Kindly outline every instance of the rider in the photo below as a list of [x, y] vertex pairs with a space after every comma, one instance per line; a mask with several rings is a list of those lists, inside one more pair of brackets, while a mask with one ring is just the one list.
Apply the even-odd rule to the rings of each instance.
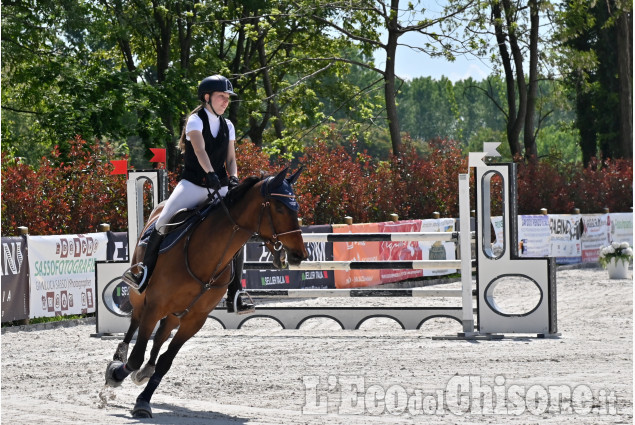
[[[222, 116], [229, 104], [231, 96], [236, 96], [231, 83], [225, 76], [213, 75], [203, 79], [198, 86], [198, 98], [202, 103], [190, 113], [178, 145], [184, 155], [184, 168], [179, 182], [167, 201], [157, 221], [148, 241], [142, 264], [146, 270], [134, 275], [129, 268], [122, 278], [137, 287], [140, 293], [144, 290], [156, 264], [160, 244], [163, 239], [165, 226], [177, 211], [184, 208], [194, 208], [208, 198], [209, 189], [216, 190], [223, 198], [232, 187], [238, 186], [237, 167], [235, 149], [235, 129], [233, 123]], [[234, 296], [241, 288], [242, 262], [242, 251], [234, 261], [234, 277], [228, 288], [227, 297], [227, 312], [247, 313], [254, 310], [254, 306], [238, 298], [236, 309], [234, 309]]]

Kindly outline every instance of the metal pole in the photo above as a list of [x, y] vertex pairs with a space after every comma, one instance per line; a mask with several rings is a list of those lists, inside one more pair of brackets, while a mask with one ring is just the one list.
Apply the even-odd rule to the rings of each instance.
[[470, 216], [470, 207], [469, 203], [470, 197], [469, 178], [469, 174], [459, 174], [459, 219], [460, 224], [459, 241], [461, 264], [462, 302], [462, 314], [463, 330], [466, 335], [474, 335], [474, 330], [473, 301], [472, 294], [472, 272], [471, 249]]

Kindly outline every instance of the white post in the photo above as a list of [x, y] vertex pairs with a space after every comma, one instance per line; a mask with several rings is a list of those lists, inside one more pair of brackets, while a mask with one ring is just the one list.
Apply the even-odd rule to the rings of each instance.
[[468, 174], [459, 174], [459, 221], [460, 225], [459, 242], [461, 265], [462, 303], [462, 314], [463, 330], [466, 335], [474, 335], [474, 329], [473, 303], [472, 288], [472, 269], [471, 246], [470, 217], [470, 205], [469, 171]]
[[145, 221], [143, 214], [143, 203], [144, 183], [150, 182], [152, 186], [152, 205], [156, 206], [160, 200], [159, 197], [159, 179], [158, 174], [159, 170], [149, 170], [147, 171], [142, 170], [138, 171], [130, 171], [128, 175], [127, 188], [128, 220], [128, 234], [130, 261], [141, 232], [143, 229]]

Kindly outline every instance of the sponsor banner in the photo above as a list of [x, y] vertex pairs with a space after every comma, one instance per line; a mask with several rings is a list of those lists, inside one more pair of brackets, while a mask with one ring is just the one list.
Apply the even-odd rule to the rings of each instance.
[[633, 213], [609, 213], [609, 216], [607, 220], [607, 224], [609, 227], [610, 242], [629, 242], [630, 246], [633, 246]]
[[91, 313], [95, 311], [95, 261], [106, 261], [108, 238], [106, 232], [80, 235], [28, 236], [27, 239], [29, 256], [28, 261], [30, 273], [29, 283], [30, 287], [30, 317], [50, 317], [55, 316]]
[[29, 308], [28, 295], [28, 271], [27, 248], [26, 237], [1, 237], [2, 251], [2, 263], [1, 276], [2, 302], [1, 319], [2, 323], [26, 319], [28, 318]]
[[551, 235], [550, 224], [548, 215], [524, 215], [518, 217], [518, 253], [520, 257], [547, 257], [551, 255], [550, 251], [551, 247], [550, 239]]
[[108, 238], [107, 249], [107, 261], [129, 261], [128, 240], [128, 236], [127, 232], [110, 232], [110, 231], [106, 233]]
[[[421, 260], [456, 260], [456, 244], [453, 242], [430, 242], [422, 241], [418, 243], [421, 253]], [[443, 218], [441, 219], [427, 219], [421, 221], [420, 232], [454, 232], [456, 221], [452, 218]], [[436, 276], [452, 274], [458, 271], [455, 269], [440, 269], [438, 270], [422, 270], [424, 276]]]
[[581, 219], [582, 231], [581, 239], [582, 257], [582, 262], [598, 262], [599, 258], [599, 252], [601, 247], [608, 245], [609, 239], [608, 214], [599, 214], [595, 215], [582, 215]]
[[[380, 258], [380, 242], [339, 242], [333, 244], [333, 261], [378, 261]], [[372, 286], [382, 284], [380, 270], [353, 270], [349, 271], [337, 270], [334, 271], [335, 279], [335, 286], [338, 288], [350, 288]], [[379, 223], [359, 223], [361, 224], [343, 225], [333, 225], [333, 233], [379, 233]]]
[[557, 264], [565, 264], [580, 263], [582, 260], [582, 251], [581, 240], [582, 230], [581, 215], [562, 215], [550, 214], [549, 219], [551, 250], [551, 256], [556, 258]]
[[504, 222], [502, 216], [494, 216], [490, 218], [492, 226], [492, 230], [496, 240], [492, 244], [492, 254], [495, 258], [499, 258], [503, 253], [505, 249], [504, 242], [505, 241], [504, 236]]
[[[395, 261], [402, 260], [407, 261], [422, 260], [422, 251], [417, 241], [391, 241], [380, 243], [380, 261]], [[380, 269], [381, 284], [397, 282], [407, 279], [421, 277], [423, 276], [423, 270], [419, 269], [402, 269], [404, 270]], [[400, 232], [404, 233], [421, 232], [421, 220], [406, 220], [408, 221], [388, 222], [380, 223], [379, 228], [381, 233], [395, 233]]]
[[[243, 287], [251, 289], [326, 289], [335, 287], [333, 271], [318, 271], [262, 270], [244, 270], [243, 275]], [[306, 243], [306, 247], [309, 255], [308, 261], [333, 261], [333, 244], [324, 242]], [[273, 262], [273, 256], [264, 245], [256, 243], [247, 243], [246, 248], [246, 261], [255, 262]], [[302, 227], [302, 233], [331, 233], [333, 228], [329, 225]]]

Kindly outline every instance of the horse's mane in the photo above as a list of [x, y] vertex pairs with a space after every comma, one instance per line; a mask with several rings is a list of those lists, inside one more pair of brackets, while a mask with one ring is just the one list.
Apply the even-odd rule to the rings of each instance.
[[228, 193], [224, 199], [225, 203], [229, 207], [235, 204], [240, 201], [251, 188], [266, 177], [248, 176], [250, 177], [245, 178], [242, 183], [230, 191]]

